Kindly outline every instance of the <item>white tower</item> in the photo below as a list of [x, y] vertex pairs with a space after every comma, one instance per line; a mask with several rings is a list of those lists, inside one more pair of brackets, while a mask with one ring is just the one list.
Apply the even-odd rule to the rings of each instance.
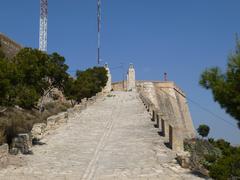
[[107, 71], [107, 75], [108, 79], [107, 83], [104, 89], [104, 92], [110, 92], [112, 89], [112, 83], [110, 70], [108, 66], [108, 64], [104, 64], [106, 65], [104, 66]]
[[133, 64], [130, 64], [128, 71], [127, 78], [127, 91], [134, 91], [136, 87], [135, 76], [135, 72]]
[[40, 24], [39, 41], [39, 50], [47, 52], [47, 30], [48, 14], [48, 0], [40, 0]]

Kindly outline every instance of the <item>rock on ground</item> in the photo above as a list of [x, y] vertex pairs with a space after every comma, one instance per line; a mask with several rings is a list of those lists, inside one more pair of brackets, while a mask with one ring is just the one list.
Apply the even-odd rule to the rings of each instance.
[[152, 179], [164, 179], [162, 180], [181, 179], [192, 180], [200, 178], [192, 174], [189, 170], [181, 168], [177, 163], [175, 159], [175, 153], [169, 149], [164, 144], [164, 138], [158, 134], [158, 129], [154, 128], [154, 123], [150, 120], [151, 118], [141, 102], [136, 92], [114, 92], [114, 96], [105, 97], [75, 116], [70, 118], [68, 123], [49, 133], [42, 141], [44, 145], [33, 147], [33, 155], [19, 155], [24, 163], [21, 165], [12, 164], [5, 169], [0, 169], [0, 179], [14, 179], [18, 180], [27, 179], [55, 179], [59, 180], [64, 179], [100, 179], [104, 180], [111, 179]]

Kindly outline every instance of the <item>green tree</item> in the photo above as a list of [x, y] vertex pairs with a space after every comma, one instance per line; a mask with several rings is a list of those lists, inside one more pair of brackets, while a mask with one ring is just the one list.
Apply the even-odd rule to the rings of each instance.
[[223, 156], [222, 156], [215, 161], [210, 167], [209, 169], [210, 173], [210, 176], [215, 179], [223, 180], [228, 179], [238, 179], [240, 176], [240, 148], [231, 146], [230, 143], [229, 143], [224, 140], [220, 139], [221, 140], [217, 140], [214, 144], [214, 146], [220, 149], [221, 149]]
[[49, 55], [36, 49], [24, 48], [11, 60], [2, 58], [0, 58], [0, 105], [9, 106], [18, 105], [23, 108], [30, 109], [36, 106], [40, 98], [41, 102], [40, 110], [43, 104], [45, 98], [51, 91], [54, 88], [63, 89], [64, 83], [68, 77], [67, 71], [68, 67], [65, 63], [65, 58], [56, 53]]
[[1, 48], [0, 49], [0, 58], [5, 58], [5, 55]]
[[203, 124], [199, 126], [197, 130], [200, 136], [204, 137], [203, 138], [208, 136], [210, 130], [209, 126], [208, 126], [204, 124]]
[[16, 65], [7, 59], [1, 58], [0, 59], [0, 105], [3, 106], [10, 106], [14, 105], [14, 99], [16, 94], [15, 91], [15, 87], [18, 83], [18, 75], [16, 67]]
[[237, 39], [236, 51], [229, 56], [228, 59], [227, 68], [225, 72], [222, 71], [219, 67], [215, 67], [205, 70], [202, 74], [199, 82], [201, 86], [205, 88], [205, 89], [209, 89], [211, 90], [215, 101], [219, 103], [221, 107], [225, 109], [227, 113], [231, 115], [233, 117], [238, 121], [239, 129], [240, 127], [240, 41]]
[[[65, 63], [65, 58], [56, 53], [49, 55], [36, 49], [24, 48], [19, 52], [13, 60], [13, 62], [17, 65], [19, 77], [19, 82], [20, 86], [24, 87], [26, 95], [30, 95], [34, 96], [32, 101], [36, 103], [37, 96], [41, 96], [41, 104], [40, 110], [42, 107], [44, 102], [44, 98], [50, 93], [53, 88], [57, 88], [62, 89], [64, 82], [68, 76], [67, 71], [68, 67]], [[20, 92], [21, 97], [25, 97]], [[33, 107], [33, 103], [29, 107]], [[22, 102], [21, 100], [17, 102]]]
[[75, 101], [76, 103], [80, 103], [83, 98], [89, 98], [95, 95], [102, 90], [105, 86], [107, 82], [108, 77], [107, 76], [107, 72], [105, 68], [103, 67], [93, 67], [95, 68], [90, 68], [84, 71], [77, 71], [76, 74], [76, 79], [69, 77], [65, 84], [64, 90], [64, 94], [67, 98], [67, 99]]

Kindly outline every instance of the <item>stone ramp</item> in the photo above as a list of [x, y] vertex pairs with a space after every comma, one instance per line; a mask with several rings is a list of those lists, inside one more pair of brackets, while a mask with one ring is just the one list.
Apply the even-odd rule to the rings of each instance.
[[164, 179], [168, 180], [175, 179], [201, 179], [193, 175], [187, 170], [180, 167], [176, 162], [174, 153], [164, 145], [164, 138], [158, 135], [158, 129], [155, 128], [150, 116], [139, 99], [138, 94], [134, 92], [114, 92], [112, 97], [106, 97], [102, 100], [89, 107], [85, 110], [69, 120], [68, 124], [65, 125], [52, 132], [41, 141], [47, 144], [33, 147], [34, 155], [20, 156], [25, 163], [21, 166], [10, 166], [6, 169], [0, 170], [0, 179], [15, 179], [19, 180], [24, 179], [40, 179], [38, 180], [47, 179], [101, 179]]

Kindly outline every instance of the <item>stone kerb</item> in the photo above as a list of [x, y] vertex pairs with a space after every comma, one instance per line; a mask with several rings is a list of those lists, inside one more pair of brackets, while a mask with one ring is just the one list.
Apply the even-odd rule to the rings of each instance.
[[35, 124], [34, 124], [32, 129], [31, 132], [33, 138], [37, 140], [38, 140], [42, 139], [46, 130], [47, 125], [44, 123], [37, 123]]
[[60, 113], [56, 115], [52, 116], [47, 119], [47, 130], [52, 129], [54, 129], [58, 126], [63, 123], [67, 123], [68, 118], [68, 114], [67, 112], [64, 112]]
[[8, 144], [4, 144], [0, 146], [0, 166], [1, 168], [6, 166], [8, 161], [8, 152], [9, 148]]
[[76, 113], [79, 113], [87, 108], [87, 106], [89, 106], [95, 103], [100, 98], [104, 95], [101, 91], [100, 93], [97, 93], [96, 96], [94, 96], [88, 99], [86, 98], [82, 99], [81, 103], [76, 105], [72, 108], [69, 108], [66, 112], [62, 112], [56, 115], [51, 116], [47, 118], [47, 123], [38, 123], [34, 124], [32, 129], [31, 132], [32, 138], [37, 140], [41, 140], [47, 132], [47, 131], [56, 129], [57, 128], [62, 124], [67, 123], [69, 118], [70, 118], [74, 117]]

